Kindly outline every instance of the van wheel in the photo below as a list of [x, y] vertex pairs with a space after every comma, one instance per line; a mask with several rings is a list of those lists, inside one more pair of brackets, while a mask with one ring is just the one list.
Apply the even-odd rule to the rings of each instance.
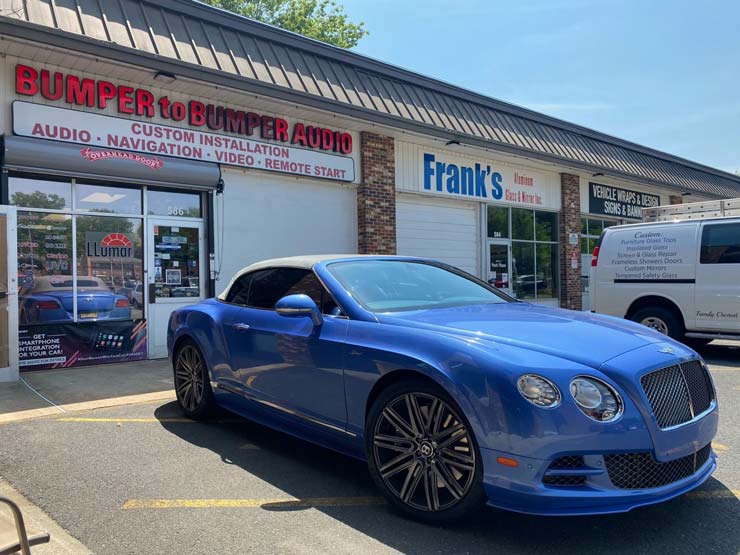
[[682, 340], [684, 332], [684, 327], [680, 318], [676, 315], [674, 311], [661, 307], [648, 307], [637, 310], [630, 319], [637, 322], [674, 339]]

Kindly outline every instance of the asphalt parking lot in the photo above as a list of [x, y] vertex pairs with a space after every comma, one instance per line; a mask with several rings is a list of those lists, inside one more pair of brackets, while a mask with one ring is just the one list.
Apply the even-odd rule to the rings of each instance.
[[701, 489], [671, 502], [618, 515], [596, 517], [542, 518], [486, 509], [470, 520], [451, 528], [438, 528], [411, 522], [393, 514], [379, 497], [363, 464], [224, 413], [217, 422], [197, 423], [183, 419], [174, 403], [152, 403], [82, 412], [0, 425], [0, 474], [96, 554], [229, 554], [234, 553], [321, 554], [552, 553], [678, 553], [740, 554], [740, 347], [708, 346], [703, 353], [711, 365], [721, 405], [721, 428], [714, 445], [719, 457], [719, 470]]

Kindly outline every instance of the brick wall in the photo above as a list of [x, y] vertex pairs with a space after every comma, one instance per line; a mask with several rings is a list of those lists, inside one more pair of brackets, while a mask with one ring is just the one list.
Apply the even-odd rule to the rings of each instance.
[[[581, 248], [580, 243], [581, 223], [580, 200], [580, 178], [576, 175], [561, 173], [561, 192], [562, 208], [560, 220], [560, 307], [575, 310], [582, 310], [581, 265]], [[579, 237], [578, 245], [569, 245], [569, 233], [578, 233]], [[572, 268], [572, 257], [575, 252], [576, 267]]]
[[362, 174], [362, 180], [357, 193], [358, 208], [357, 212], [358, 224], [358, 252], [364, 254], [396, 254], [395, 160], [393, 138], [362, 131], [360, 139]]
[[683, 204], [683, 196], [681, 195], [670, 195], [669, 198], [670, 205]]

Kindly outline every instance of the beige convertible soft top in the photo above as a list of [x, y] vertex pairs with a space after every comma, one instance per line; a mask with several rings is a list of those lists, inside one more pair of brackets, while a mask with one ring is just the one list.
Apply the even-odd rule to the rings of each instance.
[[337, 260], [351, 258], [408, 258], [406, 257], [398, 257], [391, 255], [374, 255], [352, 254], [316, 254], [314, 255], [305, 255], [270, 259], [254, 263], [242, 269], [235, 274], [222, 293], [217, 296], [218, 299], [224, 300], [228, 292], [235, 281], [244, 274], [256, 270], [274, 267], [286, 267], [311, 269], [315, 264], [331, 260]]

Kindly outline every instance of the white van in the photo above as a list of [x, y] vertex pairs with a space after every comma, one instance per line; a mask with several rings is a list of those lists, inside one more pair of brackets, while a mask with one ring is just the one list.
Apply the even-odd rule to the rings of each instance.
[[603, 232], [594, 250], [590, 278], [590, 305], [592, 311], [634, 320], [670, 336], [694, 345], [706, 344], [713, 339], [740, 339], [740, 199], [645, 209], [645, 217], [659, 221], [610, 227]]

